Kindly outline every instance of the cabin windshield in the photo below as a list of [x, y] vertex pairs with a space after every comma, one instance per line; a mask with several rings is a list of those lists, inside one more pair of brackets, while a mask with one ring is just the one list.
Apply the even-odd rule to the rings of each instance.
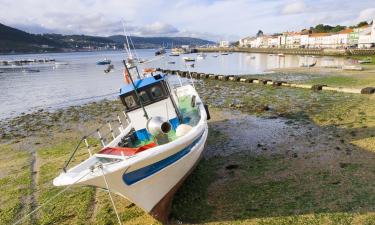
[[[162, 82], [158, 82], [158, 83], [151, 85], [147, 86], [137, 90], [140, 98], [144, 106], [157, 102], [164, 99], [168, 98], [168, 93], [165, 87]], [[137, 97], [135, 93], [135, 91], [132, 91], [128, 93], [120, 96], [121, 100], [123, 104], [126, 108], [126, 111], [131, 111], [140, 108], [141, 106]]]

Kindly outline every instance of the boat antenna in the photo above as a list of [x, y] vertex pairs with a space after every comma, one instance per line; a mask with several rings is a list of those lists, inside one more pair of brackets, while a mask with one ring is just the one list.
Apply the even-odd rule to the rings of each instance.
[[123, 44], [127, 46], [125, 47], [128, 54], [128, 57], [132, 58], [132, 54], [131, 52], [129, 43], [128, 38], [126, 31], [125, 22], [126, 21], [122, 20], [123, 29], [125, 37], [126, 43], [127, 44]]
[[[129, 77], [133, 86], [136, 96], [143, 110], [145, 118], [148, 120], [149, 120], [149, 115], [148, 117], [147, 111], [146, 111], [141, 98], [140, 98], [137, 88], [134, 83], [133, 79], [131, 75], [128, 67], [125, 60], [123, 60], [123, 63], [125, 67], [126, 72], [129, 74]], [[134, 66], [132, 67], [130, 68], [134, 68]], [[135, 66], [135, 68], [138, 68], [136, 66]], [[138, 70], [137, 71], [138, 73]]]

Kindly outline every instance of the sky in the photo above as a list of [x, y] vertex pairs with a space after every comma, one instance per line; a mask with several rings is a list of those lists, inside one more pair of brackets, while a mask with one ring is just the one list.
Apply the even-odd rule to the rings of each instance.
[[106, 36], [124, 33], [122, 21], [125, 21], [127, 32], [133, 35], [144, 36], [185, 36], [202, 38], [215, 41], [222, 40], [237, 40], [242, 37], [255, 35], [260, 28], [266, 35], [286, 31], [297, 31], [321, 23], [333, 25], [352, 25], [364, 20], [371, 20], [375, 18], [375, 0], [242, 0], [98, 0], [0, 0], [0, 23], [18, 28], [33, 33], [47, 33], [80, 34]]

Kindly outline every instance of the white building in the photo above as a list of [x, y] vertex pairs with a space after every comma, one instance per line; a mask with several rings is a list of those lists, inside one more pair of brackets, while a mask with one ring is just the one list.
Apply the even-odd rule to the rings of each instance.
[[230, 45], [229, 41], [224, 40], [219, 42], [219, 47], [226, 48], [228, 48]]
[[363, 29], [359, 30], [358, 44], [358, 48], [369, 48], [374, 47], [375, 43], [375, 26], [374, 24], [375, 20], [373, 20], [372, 26], [366, 26], [361, 28]]
[[280, 46], [280, 36], [272, 36], [268, 37], [268, 41], [267, 39], [268, 43], [267, 44], [269, 48], [279, 48]]
[[375, 19], [370, 26], [368, 25], [357, 28], [351, 29], [352, 28], [345, 29], [337, 33], [315, 33], [309, 34], [309, 30], [303, 30], [300, 32], [286, 32], [281, 35], [274, 35], [272, 36], [264, 35], [257, 37], [247, 37], [239, 40], [240, 47], [261, 48], [329, 48], [333, 49], [342, 48], [346, 48], [352, 46], [357, 46], [360, 48], [366, 48], [375, 47]]
[[349, 29], [342, 30], [342, 31], [338, 33], [337, 44], [336, 42], [336, 47], [340, 47], [345, 48], [349, 46], [350, 45], [349, 38], [350, 40], [350, 35], [353, 31], [353, 29], [347, 28]]
[[254, 37], [245, 37], [247, 38], [243, 38], [239, 40], [239, 46], [242, 47], [246, 47], [255, 48], [256, 38]]
[[301, 45], [301, 33], [297, 32], [284, 32], [280, 37], [280, 46], [284, 48], [299, 48]]
[[308, 48], [309, 44], [309, 34], [302, 34], [301, 37], [300, 44], [302, 48]]

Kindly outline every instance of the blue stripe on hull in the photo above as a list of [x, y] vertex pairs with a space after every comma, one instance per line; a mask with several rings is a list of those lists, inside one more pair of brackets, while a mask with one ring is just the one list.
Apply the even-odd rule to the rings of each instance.
[[201, 140], [203, 135], [202, 135], [198, 138], [192, 143], [180, 151], [162, 160], [147, 166], [131, 172], [123, 174], [123, 180], [127, 185], [131, 185], [145, 178], [154, 174], [177, 161], [190, 152], [195, 145], [197, 143]]

